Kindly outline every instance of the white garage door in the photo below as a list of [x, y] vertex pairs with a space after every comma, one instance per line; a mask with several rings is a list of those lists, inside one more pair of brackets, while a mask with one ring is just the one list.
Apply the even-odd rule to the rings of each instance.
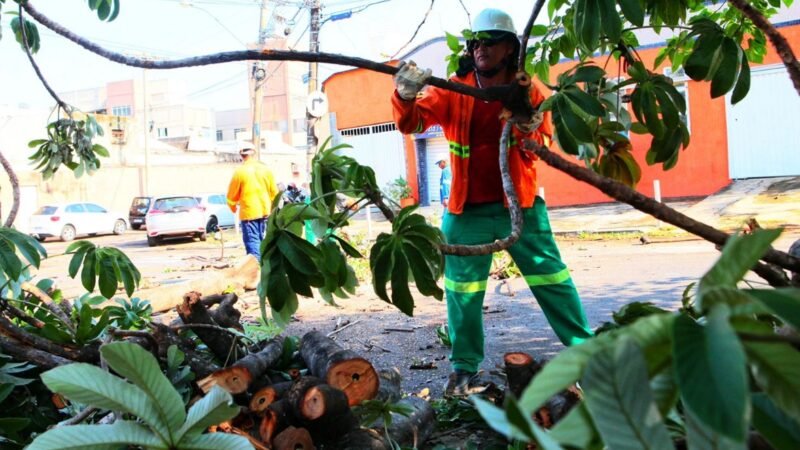
[[341, 154], [355, 158], [360, 164], [370, 166], [375, 172], [377, 182], [382, 189], [389, 183], [397, 178], [406, 178], [407, 174], [406, 167], [403, 136], [396, 129], [393, 123], [342, 130], [341, 133], [343, 142], [353, 146], [353, 148], [343, 149]]
[[730, 105], [730, 96], [726, 97], [727, 109], [727, 130], [729, 153], [729, 174], [732, 179], [760, 177], [787, 176], [800, 175], [800, 125], [800, 98], [794, 88], [784, 66], [752, 71], [751, 89], [745, 99], [735, 105]]
[[440, 204], [440, 184], [441, 170], [436, 164], [437, 161], [444, 159], [450, 162], [449, 153], [449, 145], [446, 139], [442, 137], [430, 138], [426, 140], [426, 169], [428, 198], [431, 204]]

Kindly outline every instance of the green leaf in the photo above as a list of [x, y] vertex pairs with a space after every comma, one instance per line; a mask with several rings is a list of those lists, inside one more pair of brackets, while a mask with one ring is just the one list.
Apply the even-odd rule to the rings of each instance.
[[465, 48], [461, 44], [458, 37], [446, 32], [446, 40], [448, 48], [454, 53], [460, 52]]
[[442, 300], [443, 296], [443, 291], [436, 283], [436, 278], [438, 277], [438, 273], [433, 274], [433, 270], [416, 247], [409, 243], [404, 243], [402, 247], [405, 256], [408, 261], [411, 271], [414, 277], [414, 281], [421, 294], [428, 296], [433, 296], [438, 300]]
[[620, 40], [622, 31], [622, 23], [621, 18], [616, 9], [616, 0], [599, 0], [600, 17], [603, 30], [612, 44], [616, 44]]
[[709, 76], [713, 75], [712, 66], [715, 56], [720, 48], [724, 35], [720, 32], [713, 32], [701, 36], [696, 43], [690, 55], [684, 64], [684, 68], [687, 75], [695, 81], [705, 80]]
[[640, 349], [630, 338], [622, 337], [615, 346], [597, 353], [589, 361], [581, 383], [584, 389], [584, 399], [605, 444], [610, 448], [672, 449], [673, 445], [655, 402], [648, 383], [647, 365]]
[[0, 236], [4, 237], [15, 245], [18, 252], [34, 267], [39, 268], [41, 261], [41, 257], [47, 257], [46, 250], [42, 247], [40, 243], [30, 236], [24, 234], [12, 228], [0, 228]]
[[398, 250], [393, 253], [394, 263], [391, 278], [391, 282], [392, 292], [391, 296], [392, 302], [399, 310], [409, 316], [413, 316], [414, 304], [414, 300], [409, 289], [409, 281], [408, 277], [409, 269], [408, 261], [402, 252]]
[[[641, 319], [617, 332], [609, 332], [584, 342], [579, 345], [569, 347], [559, 353], [557, 357], [545, 365], [524, 391], [520, 400], [522, 407], [527, 411], [532, 412], [542, 406], [546, 400], [570, 386], [581, 378], [591, 356], [607, 346], [613, 345], [615, 339], [622, 334], [631, 336], [650, 358], [651, 349], [661, 349], [670, 342], [673, 323], [676, 317], [671, 314], [656, 314]], [[652, 373], [656, 368], [660, 371], [664, 363], [669, 357], [669, 353], [662, 351], [658, 359], [648, 360], [648, 371]]]
[[751, 399], [753, 406], [753, 425], [766, 440], [777, 450], [795, 450], [800, 448], [800, 426], [797, 422], [777, 408], [771, 399], [764, 394], [760, 393], [754, 393]]
[[677, 318], [674, 327], [674, 355], [677, 380], [684, 405], [693, 412], [698, 418], [712, 429], [739, 442], [744, 442], [749, 413], [749, 402], [744, 350], [729, 322], [729, 307], [724, 304], [716, 304], [709, 312], [706, 326], [702, 326], [689, 317], [681, 315]]
[[104, 252], [103, 253], [95, 252], [95, 254], [99, 261], [98, 268], [98, 278], [100, 293], [106, 298], [111, 299], [116, 292], [118, 285], [118, 281], [116, 271], [114, 267], [113, 256]]
[[252, 444], [244, 437], [231, 434], [218, 432], [200, 435], [192, 438], [181, 444], [181, 448], [196, 450], [253, 450]]
[[745, 442], [737, 442], [711, 429], [698, 419], [694, 413], [690, 410], [684, 410], [684, 425], [688, 447], [693, 450], [746, 450]]
[[169, 449], [167, 445], [146, 428], [134, 422], [126, 421], [118, 421], [111, 425], [76, 425], [54, 428], [36, 438], [27, 449], [32, 450], [98, 450], [105, 449], [114, 450], [131, 445], [152, 449]]
[[735, 104], [745, 98], [750, 88], [750, 68], [747, 55], [739, 46], [741, 64], [734, 89], [731, 98], [731, 103]]
[[567, 447], [585, 449], [600, 447], [600, 438], [584, 401], [577, 405], [562, 419], [550, 430], [550, 435], [559, 443]]
[[278, 247], [290, 264], [301, 272], [307, 275], [312, 275], [318, 273], [318, 269], [313, 259], [306, 254], [299, 246], [296, 241], [290, 237], [288, 232], [283, 232], [278, 235], [277, 243]]
[[89, 292], [93, 292], [96, 281], [96, 250], [91, 250], [87, 252], [84, 260], [83, 269], [81, 272], [81, 282], [84, 288]]
[[[103, 409], [126, 412], [134, 415], [151, 425], [158, 424], [160, 419], [155, 406], [143, 390], [112, 375], [98, 367], [84, 363], [75, 363], [54, 368], [42, 374], [41, 378], [44, 383], [51, 391], [63, 395], [73, 401]], [[167, 435], [159, 433], [160, 437], [166, 441]]]
[[757, 230], [751, 234], [732, 236], [724, 246], [720, 257], [714, 265], [701, 279], [698, 286], [698, 293], [696, 307], [700, 311], [704, 309], [703, 296], [709, 289], [716, 287], [728, 287], [733, 288], [766, 252], [770, 247], [771, 243], [782, 233], [781, 229], [773, 230]]
[[644, 25], [644, 20], [645, 12], [640, 0], [619, 0], [619, 4], [623, 13], [627, 20], [631, 22], [634, 26], [640, 27]]
[[592, 131], [585, 121], [573, 111], [570, 102], [564, 97], [559, 97], [556, 103], [558, 108], [558, 112], [569, 132], [578, 140], [582, 142], [592, 142], [594, 139]]
[[561, 446], [546, 432], [539, 427], [532, 419], [532, 415], [527, 414], [520, 409], [516, 399], [509, 396], [506, 400], [506, 415], [511, 425], [512, 435], [517, 435], [521, 432], [523, 437], [529, 442], [535, 443], [538, 449], [547, 450], [563, 450]]
[[339, 242], [342, 249], [348, 256], [355, 258], [363, 258], [363, 255], [354, 247], [348, 242], [336, 235], [331, 236]]
[[548, 27], [545, 25], [539, 24], [537, 24], [532, 27], [531, 31], [530, 36], [538, 37], [539, 36], [544, 36], [548, 31]]
[[771, 397], [778, 406], [796, 420], [800, 422], [800, 353], [793, 347], [787, 344], [775, 343], [744, 342], [753, 377], [764, 392]]
[[581, 109], [588, 114], [597, 117], [601, 117], [605, 116], [606, 112], [599, 100], [580, 89], [576, 86], [572, 86], [561, 91], [574, 103]]
[[713, 77], [711, 84], [711, 97], [716, 98], [726, 94], [733, 86], [740, 69], [740, 46], [732, 39], [727, 37], [723, 40], [720, 55], [721, 60]]
[[592, 51], [598, 47], [601, 26], [598, 0], [577, 0], [574, 7], [575, 15], [574, 28], [580, 42], [586, 51]]
[[101, 354], [112, 369], [129, 380], [141, 389], [155, 409], [158, 416], [158, 422], [150, 424], [163, 436], [169, 436], [169, 442], [176, 443], [175, 434], [181, 426], [186, 418], [186, 414], [181, 397], [161, 370], [153, 355], [140, 346], [124, 342], [116, 342], [103, 345], [100, 350]]
[[218, 424], [234, 417], [238, 414], [240, 410], [239, 406], [234, 403], [230, 394], [218, 386], [214, 386], [202, 399], [194, 404], [190, 409], [186, 417], [186, 421], [181, 427], [176, 436], [176, 441], [181, 442], [185, 440], [201, 434], [210, 426]]
[[569, 79], [571, 83], [584, 82], [595, 83], [600, 81], [606, 74], [605, 70], [597, 66], [586, 64], [588, 65], [583, 65], [577, 68], [575, 72]]
[[748, 295], [756, 298], [783, 321], [798, 330], [800, 330], [800, 290], [791, 288], [780, 288], [776, 289], [752, 290], [744, 290]]
[[0, 238], [0, 267], [2, 268], [3, 272], [7, 274], [9, 279], [14, 280], [18, 279], [22, 270], [22, 263], [15, 253], [13, 245], [7, 240], [1, 237]]

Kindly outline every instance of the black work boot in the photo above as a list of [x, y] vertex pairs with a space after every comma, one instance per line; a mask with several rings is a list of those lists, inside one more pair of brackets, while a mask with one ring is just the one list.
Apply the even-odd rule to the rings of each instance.
[[465, 397], [473, 393], [471, 388], [473, 383], [477, 378], [477, 372], [470, 372], [459, 369], [455, 369], [449, 376], [444, 391], [444, 397]]

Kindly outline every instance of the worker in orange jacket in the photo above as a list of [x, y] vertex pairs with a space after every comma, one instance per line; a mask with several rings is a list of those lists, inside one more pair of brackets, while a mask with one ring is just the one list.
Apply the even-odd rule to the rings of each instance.
[[232, 212], [236, 213], [238, 204], [243, 240], [247, 254], [260, 258], [260, 246], [266, 232], [266, 220], [272, 208], [272, 202], [279, 192], [272, 173], [267, 166], [255, 158], [255, 148], [253, 144], [246, 142], [241, 144], [239, 152], [243, 160], [242, 165], [236, 169], [229, 185], [227, 196], [227, 203]]
[[[505, 120], [500, 117], [503, 106], [499, 101], [489, 102], [430, 86], [422, 90], [432, 71], [420, 69], [412, 62], [402, 64], [395, 78], [396, 90], [392, 98], [394, 120], [402, 133], [420, 133], [435, 124], [440, 124], [449, 143], [453, 179], [446, 213], [441, 226], [447, 243], [469, 245], [490, 243], [510, 235], [511, 225], [499, 169], [499, 144]], [[535, 113], [530, 123], [514, 123], [508, 154], [510, 174], [523, 211], [524, 225], [520, 239], [508, 249], [556, 334], [565, 345], [576, 344], [592, 336], [579, 296], [555, 243], [543, 199], [537, 196], [536, 157], [520, 148], [522, 140], [532, 140], [549, 147], [553, 135], [548, 113]], [[476, 373], [484, 357], [484, 334], [482, 318], [482, 305], [493, 255], [473, 256], [446, 255], [445, 281], [450, 339], [452, 343], [451, 363], [454, 370], [448, 380], [444, 395], [465, 395], [471, 392]], [[466, 51], [452, 80], [480, 88], [509, 84], [515, 81], [520, 44], [511, 17], [501, 10], [485, 9], [474, 19], [472, 32], [481, 34], [466, 42]], [[532, 85], [529, 99], [535, 107], [544, 100], [544, 96]]]

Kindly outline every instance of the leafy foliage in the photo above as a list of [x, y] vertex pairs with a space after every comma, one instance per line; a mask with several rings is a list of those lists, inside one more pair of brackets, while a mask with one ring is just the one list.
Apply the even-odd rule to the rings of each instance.
[[99, 20], [111, 22], [116, 19], [120, 11], [120, 0], [87, 0], [87, 4], [92, 11], [96, 11]]
[[69, 276], [74, 279], [82, 265], [81, 280], [83, 286], [87, 291], [92, 292], [97, 284], [102, 295], [108, 299], [112, 298], [116, 292], [119, 283], [122, 283], [126, 294], [130, 297], [138, 286], [142, 276], [139, 271], [126, 255], [118, 249], [111, 247], [99, 247], [88, 241], [76, 241], [67, 248], [65, 253], [73, 255], [69, 265]]
[[46, 250], [35, 239], [12, 228], [0, 227], [0, 283], [4, 284], [10, 280], [18, 280], [23, 273], [25, 267], [22, 260], [19, 256], [20, 254], [29, 264], [38, 269], [42, 259], [47, 257]]
[[34, 140], [28, 143], [29, 147], [38, 149], [29, 158], [33, 164], [37, 164], [36, 170], [41, 169], [45, 180], [51, 178], [62, 164], [72, 170], [76, 177], [80, 177], [85, 173], [91, 174], [101, 167], [99, 157], [110, 157], [107, 149], [101, 145], [91, 143], [94, 137], [103, 135], [103, 130], [92, 115], [86, 115], [85, 119], [77, 120], [73, 118], [62, 118], [50, 123], [47, 128], [48, 138]]
[[207, 427], [234, 417], [239, 410], [228, 393], [216, 386], [186, 412], [180, 395], [161, 371], [156, 360], [149, 352], [134, 344], [119, 342], [105, 345], [101, 348], [101, 354], [113, 370], [128, 380], [114, 376], [93, 365], [78, 363], [57, 367], [42, 374], [42, 379], [49, 388], [73, 401], [105, 409], [120, 411], [136, 417], [142, 422], [118, 421], [113, 425], [77, 425], [53, 429], [37, 437], [28, 449], [54, 449], [135, 445], [151, 448], [191, 449], [195, 448], [252, 449], [246, 438], [225, 434], [202, 434]]
[[[780, 448], [791, 448], [800, 434], [800, 351], [780, 340], [776, 332], [775, 323], [799, 329], [795, 318], [800, 317], [800, 289], [767, 290], [738, 289], [737, 285], [750, 267], [769, 247], [780, 231], [760, 230], [750, 235], [732, 237], [723, 249], [721, 257], [701, 280], [693, 309], [673, 314], [643, 303], [633, 303], [614, 315], [618, 326], [580, 345], [568, 348], [546, 365], [524, 392], [519, 404], [508, 402], [502, 410], [484, 402], [476, 402], [482, 415], [493, 428], [510, 437], [540, 444], [545, 447], [556, 445], [599, 448], [594, 442], [601, 440], [607, 447], [673, 448], [667, 434], [687, 440], [690, 448], [745, 448], [749, 426], [754, 426]], [[547, 435], [531, 425], [528, 419], [547, 399], [578, 380], [584, 391], [584, 401]]]
[[147, 328], [148, 323], [150, 323], [153, 310], [150, 302], [146, 300], [142, 300], [137, 297], [133, 297], [129, 300], [118, 298], [114, 299], [120, 306], [109, 306], [105, 309], [109, 314], [109, 321], [118, 328], [129, 330], [141, 330]]
[[[380, 233], [370, 253], [370, 265], [373, 275], [373, 286], [377, 295], [385, 301], [391, 303], [407, 315], [413, 315], [414, 301], [409, 288], [409, 282], [413, 281], [421, 294], [442, 300], [443, 292], [436, 282], [443, 272], [444, 259], [440, 249], [443, 238], [441, 231], [427, 224], [423, 216], [413, 213], [418, 206], [414, 205], [403, 209], [392, 224], [392, 234]], [[387, 294], [386, 285], [391, 282], [391, 296]]]

